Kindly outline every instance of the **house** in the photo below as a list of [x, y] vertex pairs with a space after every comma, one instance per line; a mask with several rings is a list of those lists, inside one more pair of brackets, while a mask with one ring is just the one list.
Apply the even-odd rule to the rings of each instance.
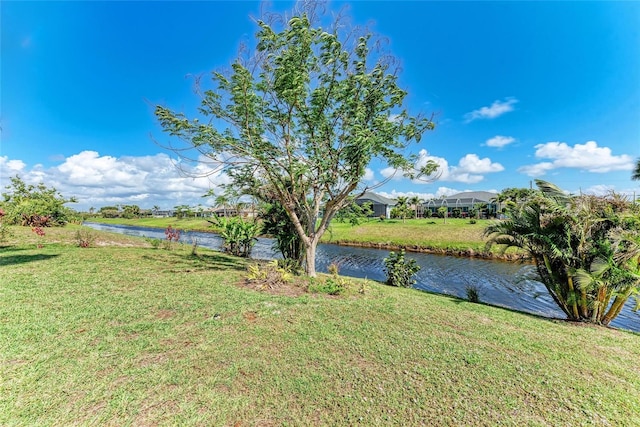
[[380, 195], [376, 194], [372, 192], [365, 192], [362, 196], [358, 197], [355, 201], [360, 206], [365, 203], [371, 203], [371, 207], [374, 213], [370, 216], [377, 217], [381, 217], [390, 218], [391, 209], [396, 205], [396, 202], [393, 200]]
[[458, 193], [442, 199], [433, 199], [428, 201], [423, 204], [424, 208], [433, 214], [437, 212], [440, 207], [445, 206], [447, 207], [448, 216], [452, 216], [454, 209], [459, 210], [460, 216], [464, 217], [469, 216], [469, 212], [474, 209], [477, 204], [483, 204], [487, 205], [485, 213], [497, 212], [497, 204], [495, 200], [497, 193], [482, 191], [473, 191], [471, 192], [466, 192]]

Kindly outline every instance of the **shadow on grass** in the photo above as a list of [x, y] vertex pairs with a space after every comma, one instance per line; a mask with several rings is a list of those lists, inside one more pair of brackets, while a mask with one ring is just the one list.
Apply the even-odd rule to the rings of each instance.
[[[171, 264], [181, 270], [190, 271], [201, 270], [231, 270], [242, 271], [246, 270], [246, 263], [244, 259], [240, 258], [236, 258], [220, 254], [185, 254], [171, 252], [163, 254], [170, 258], [175, 262]], [[152, 259], [152, 257], [144, 256], [147, 259]]]
[[58, 254], [47, 255], [43, 254], [34, 254], [32, 255], [16, 255], [0, 256], [0, 266], [5, 266], [18, 264], [22, 264], [30, 262], [42, 261], [59, 256]]
[[225, 269], [242, 270], [246, 270], [246, 263], [244, 259], [236, 258], [231, 257], [217, 254], [200, 254], [196, 255], [190, 255], [186, 258], [192, 260], [197, 260], [205, 265], [208, 269]]

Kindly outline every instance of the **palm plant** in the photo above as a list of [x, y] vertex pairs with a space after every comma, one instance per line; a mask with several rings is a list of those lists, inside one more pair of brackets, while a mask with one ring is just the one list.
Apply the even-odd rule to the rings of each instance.
[[640, 157], [636, 162], [636, 163], [635, 167], [633, 171], [632, 178], [634, 180], [640, 180]]
[[414, 206], [415, 214], [415, 218], [418, 218], [419, 216], [419, 207], [422, 205], [420, 204], [424, 201], [418, 196], [414, 196], [409, 199], [409, 203]]
[[394, 208], [396, 215], [402, 219], [404, 224], [409, 209], [408, 204], [409, 201], [408, 197], [402, 196], [401, 196], [396, 199], [396, 205]]
[[522, 202], [510, 210], [508, 220], [493, 223], [485, 229], [485, 235], [489, 236], [489, 244], [501, 245], [505, 250], [510, 247], [522, 248], [533, 260], [539, 277], [556, 303], [570, 319], [607, 325], [617, 316], [627, 300], [640, 289], [640, 272], [638, 265], [640, 255], [637, 218], [631, 211], [635, 206], [614, 195], [605, 197], [568, 195], [554, 185], [543, 181], [535, 181], [540, 191], [538, 196]]

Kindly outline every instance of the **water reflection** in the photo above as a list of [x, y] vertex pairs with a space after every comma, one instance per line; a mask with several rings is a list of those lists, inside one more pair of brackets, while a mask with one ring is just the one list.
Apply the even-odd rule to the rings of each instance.
[[[416, 276], [417, 283], [415, 287], [423, 290], [465, 298], [467, 286], [477, 287], [482, 302], [548, 317], [565, 318], [564, 313], [558, 308], [541, 283], [531, 279], [533, 271], [532, 265], [469, 258], [415, 253], [408, 253], [407, 258], [415, 259], [421, 269]], [[388, 256], [388, 250], [350, 247], [326, 244], [320, 244], [317, 249], [316, 268], [321, 272], [326, 272], [329, 265], [333, 263], [337, 264], [342, 275], [383, 281], [387, 278], [384, 273], [384, 258]], [[164, 230], [142, 227], [86, 223], [87, 226], [100, 230], [115, 232], [133, 236], [164, 239]], [[190, 244], [197, 238], [198, 245], [220, 251], [224, 242], [217, 234], [198, 232], [182, 232], [180, 241]], [[618, 317], [612, 322], [612, 326], [640, 332], [640, 313], [634, 313], [631, 309], [633, 304], [630, 300]], [[272, 259], [279, 256], [272, 250], [272, 239], [260, 238], [252, 251], [252, 259]]]

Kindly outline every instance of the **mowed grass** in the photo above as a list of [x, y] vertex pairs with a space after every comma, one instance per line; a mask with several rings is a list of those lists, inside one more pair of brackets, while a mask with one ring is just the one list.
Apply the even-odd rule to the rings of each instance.
[[[323, 237], [322, 241], [326, 243], [349, 244], [356, 244], [389, 247], [404, 247], [410, 250], [421, 250], [446, 253], [451, 252], [462, 252], [485, 253], [487, 240], [483, 233], [490, 220], [479, 220], [473, 225], [468, 219], [449, 218], [446, 222], [439, 218], [424, 219], [390, 220], [368, 219], [355, 226], [347, 222], [332, 221], [330, 228]], [[219, 231], [215, 225], [202, 218], [150, 218], [128, 219], [119, 218], [109, 219], [97, 218], [90, 220], [110, 224], [118, 224], [165, 228], [170, 225], [183, 230]], [[495, 255], [499, 250], [492, 247], [489, 252]], [[508, 253], [516, 253], [511, 249]]]
[[354, 226], [347, 222], [332, 221], [330, 229], [324, 236], [324, 241], [338, 243], [369, 243], [412, 248], [422, 248], [446, 251], [469, 250], [476, 252], [484, 252], [487, 239], [482, 235], [490, 220], [479, 220], [474, 224], [470, 223], [469, 219], [457, 219], [453, 218], [445, 220], [438, 218], [423, 219], [389, 220], [370, 219]]
[[296, 297], [274, 295], [237, 286], [244, 274], [246, 261], [203, 249], [195, 257], [187, 246], [170, 251], [148, 247], [144, 240], [96, 232], [96, 247], [82, 249], [73, 245], [74, 228], [54, 229], [41, 239], [28, 229], [15, 228], [16, 238], [0, 251], [0, 425], [229, 425], [234, 426], [307, 425], [515, 425], [566, 426], [585, 425], [640, 426], [640, 335], [618, 330], [548, 320], [442, 296], [367, 282], [365, 293], [336, 297], [306, 294]]
[[144, 227], [149, 227], [166, 229], [169, 226], [182, 230], [191, 231], [216, 231], [217, 227], [211, 221], [215, 222], [215, 218], [192, 218], [160, 217], [156, 218], [154, 217], [132, 218], [108, 218], [97, 217], [90, 218], [86, 221], [108, 224], [124, 225]]

